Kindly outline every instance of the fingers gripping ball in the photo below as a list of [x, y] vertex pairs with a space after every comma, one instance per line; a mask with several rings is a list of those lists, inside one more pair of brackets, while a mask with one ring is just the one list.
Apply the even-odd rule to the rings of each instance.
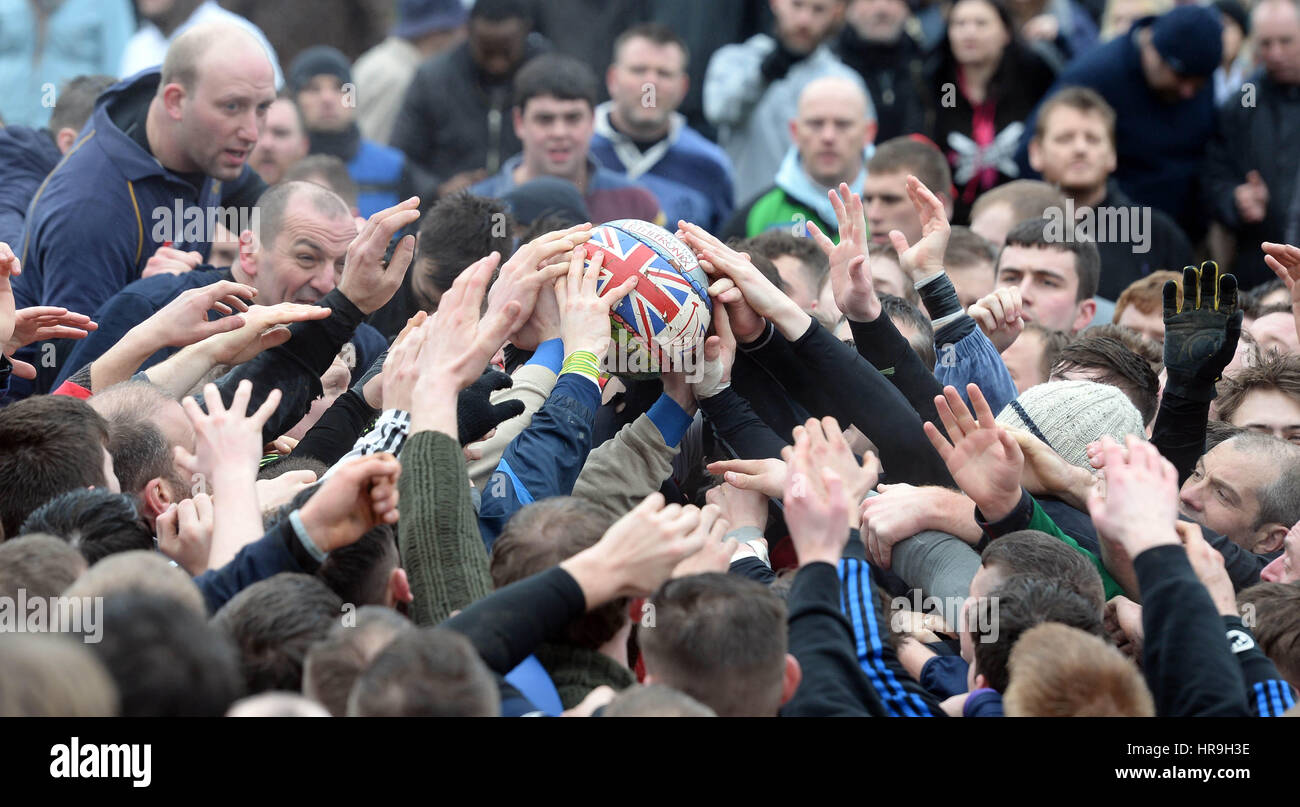
[[617, 220], [595, 228], [589, 241], [583, 245], [589, 261], [598, 251], [604, 253], [603, 264], [596, 286], [602, 295], [606, 288], [616, 287], [633, 274], [641, 275], [635, 289], [611, 310], [611, 333], [614, 343], [606, 365], [616, 375], [632, 378], [654, 378], [663, 370], [691, 371], [690, 362], [696, 360], [710, 324], [712, 303], [707, 293], [708, 281], [690, 248], [665, 229], [641, 220]]

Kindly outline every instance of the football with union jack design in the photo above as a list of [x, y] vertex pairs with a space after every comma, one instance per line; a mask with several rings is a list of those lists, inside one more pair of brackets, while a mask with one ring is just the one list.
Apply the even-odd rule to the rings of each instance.
[[708, 280], [689, 247], [662, 227], [640, 220], [617, 220], [595, 227], [585, 246], [588, 261], [599, 251], [604, 257], [597, 285], [599, 291], [618, 286], [633, 275], [640, 276], [634, 289], [610, 312], [614, 343], [607, 359], [607, 367], [617, 375], [634, 378], [651, 378], [668, 369], [692, 372], [690, 364], [704, 340], [711, 320], [712, 303], [707, 292]]

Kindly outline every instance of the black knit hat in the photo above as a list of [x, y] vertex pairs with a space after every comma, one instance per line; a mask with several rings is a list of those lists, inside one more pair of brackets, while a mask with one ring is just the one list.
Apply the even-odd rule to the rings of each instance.
[[317, 75], [334, 75], [344, 84], [352, 83], [351, 64], [344, 54], [335, 48], [321, 45], [311, 47], [301, 52], [293, 61], [289, 69], [288, 82], [290, 92], [296, 95]]

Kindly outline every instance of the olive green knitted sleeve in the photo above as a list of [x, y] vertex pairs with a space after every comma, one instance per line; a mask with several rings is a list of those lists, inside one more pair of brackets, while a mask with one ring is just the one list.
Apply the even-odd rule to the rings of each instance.
[[493, 591], [489, 570], [489, 562], [472, 501], [464, 457], [457, 439], [439, 432], [424, 431], [410, 436], [401, 452], [399, 551], [413, 594], [410, 615], [415, 624], [422, 626], [437, 625], [458, 609], [462, 609]]

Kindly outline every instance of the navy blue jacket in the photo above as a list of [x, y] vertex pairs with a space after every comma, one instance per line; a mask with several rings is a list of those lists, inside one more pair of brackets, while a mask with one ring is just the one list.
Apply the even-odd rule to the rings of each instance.
[[[164, 274], [135, 281], [111, 297], [93, 316], [99, 327], [77, 343], [68, 359], [62, 363], [55, 386], [61, 383], [108, 351], [130, 330], [152, 316], [185, 291], [232, 278], [230, 268], [221, 269], [205, 266], [180, 275]], [[358, 380], [387, 346], [386, 340], [371, 326], [362, 322], [357, 328], [351, 340], [357, 351], [357, 361], [353, 371], [353, 381]], [[168, 346], [155, 352], [139, 369], [144, 370], [164, 360], [180, 349]], [[214, 311], [210, 315], [211, 320], [221, 316]]]
[[510, 443], [482, 494], [479, 512], [479, 525], [488, 551], [515, 512], [534, 501], [550, 497], [570, 495], [591, 449], [595, 414], [600, 405], [601, 391], [591, 379], [576, 373], [561, 373], [546, 403], [534, 414], [529, 426]]
[[[161, 214], [172, 218], [178, 205], [184, 218], [208, 221], [208, 211], [215, 211], [225, 199], [252, 206], [265, 183], [246, 165], [238, 178], [229, 184], [204, 176], [200, 187], [164, 167], [114, 121], [134, 120], [134, 126], [144, 125], [139, 116], [158, 86], [161, 71], [152, 69], [112, 86], [99, 97], [94, 112], [71, 150], [37, 190], [28, 212], [25, 233], [19, 254], [24, 272], [13, 282], [17, 307], [52, 305], [83, 313], [96, 312], [112, 295], [140, 277], [147, 261], [167, 240], [180, 251], [198, 251], [206, 261], [211, 245], [207, 240], [186, 240], [180, 221], [176, 227], [161, 227]], [[48, 391], [57, 370], [38, 357], [41, 345], [29, 346], [21, 357], [36, 364], [41, 375], [35, 383], [35, 392]], [[69, 340], [54, 341], [58, 366], [72, 350]], [[204, 212], [188, 213], [195, 206]]]
[[[1067, 86], [1086, 86], [1100, 93], [1115, 110], [1118, 166], [1114, 176], [1125, 193], [1140, 205], [1152, 205], [1174, 217], [1184, 228], [1188, 228], [1188, 219], [1198, 212], [1198, 176], [1202, 171], [1206, 150], [1216, 126], [1213, 82], [1208, 82], [1192, 99], [1166, 104], [1150, 90], [1142, 70], [1135, 28], [1130, 34], [1112, 40], [1084, 54], [1065, 69], [1044, 98]], [[1037, 108], [1027, 121], [1019, 152], [1023, 176], [1036, 176], [1027, 163], [1027, 147], [1036, 126]]]
[[244, 546], [230, 562], [218, 569], [209, 570], [194, 578], [194, 582], [203, 595], [209, 614], [214, 614], [227, 602], [246, 587], [282, 572], [314, 574], [320, 565], [302, 545], [288, 518], [274, 524], [259, 540]]
[[7, 243], [16, 253], [21, 247], [27, 210], [35, 193], [48, 174], [55, 168], [62, 156], [49, 130], [12, 125], [0, 129], [0, 242]]

